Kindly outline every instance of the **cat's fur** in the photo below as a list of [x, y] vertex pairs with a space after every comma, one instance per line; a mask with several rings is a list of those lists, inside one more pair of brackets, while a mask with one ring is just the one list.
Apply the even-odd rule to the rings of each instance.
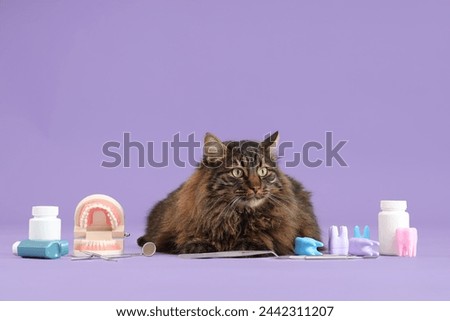
[[292, 254], [295, 236], [310, 237], [320, 241], [320, 231], [310, 199], [310, 193], [305, 191], [301, 183], [286, 175], [277, 168], [275, 150], [278, 134], [277, 132], [260, 143], [249, 141], [222, 142], [211, 134], [206, 134], [203, 161], [191, 177], [152, 209], [148, 217], [146, 233], [137, 240], [140, 246], [150, 241], [155, 243], [158, 251], [169, 253], [192, 253], [237, 250], [272, 250], [281, 255]]

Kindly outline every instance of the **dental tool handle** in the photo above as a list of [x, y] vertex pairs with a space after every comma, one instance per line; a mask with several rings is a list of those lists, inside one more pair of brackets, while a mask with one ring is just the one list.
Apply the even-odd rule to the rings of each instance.
[[149, 257], [154, 255], [156, 251], [156, 245], [152, 242], [148, 242], [143, 245], [140, 253], [135, 253], [123, 254], [118, 257], [123, 258], [125, 258], [139, 256], [144, 256]]

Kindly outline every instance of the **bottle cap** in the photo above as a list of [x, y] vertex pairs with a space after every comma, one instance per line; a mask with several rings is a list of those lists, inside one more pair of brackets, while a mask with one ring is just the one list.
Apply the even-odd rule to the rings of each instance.
[[59, 212], [59, 210], [58, 206], [33, 206], [32, 209], [32, 215], [36, 217], [54, 217], [58, 216]]
[[386, 211], [405, 211], [407, 208], [407, 201], [405, 200], [382, 200], [380, 203], [381, 210]]
[[16, 241], [18, 242], [13, 243], [12, 248], [12, 252], [14, 255], [18, 255], [18, 247], [20, 243], [20, 241]]

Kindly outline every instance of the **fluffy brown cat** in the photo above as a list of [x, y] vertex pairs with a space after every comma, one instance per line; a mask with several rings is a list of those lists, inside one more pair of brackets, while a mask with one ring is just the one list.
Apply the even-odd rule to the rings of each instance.
[[137, 240], [140, 246], [150, 241], [156, 244], [158, 251], [168, 253], [193, 253], [238, 250], [271, 250], [280, 255], [292, 254], [295, 237], [300, 236], [320, 240], [320, 231], [312, 206], [309, 192], [305, 191], [301, 183], [283, 173], [276, 165], [276, 145], [278, 138], [278, 131], [260, 143], [252, 141], [236, 141], [222, 142], [212, 134], [205, 135], [203, 160], [191, 177], [163, 200], [156, 204], [148, 216], [146, 233]]

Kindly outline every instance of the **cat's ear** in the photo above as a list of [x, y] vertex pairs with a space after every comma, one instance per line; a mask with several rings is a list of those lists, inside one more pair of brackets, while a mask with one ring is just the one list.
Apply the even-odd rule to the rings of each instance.
[[276, 161], [277, 157], [277, 147], [279, 139], [279, 135], [277, 131], [272, 134], [268, 136], [265, 140], [260, 143], [261, 147], [265, 150], [268, 150], [269, 152], [270, 157], [272, 161]]
[[225, 157], [226, 149], [226, 145], [223, 144], [219, 138], [218, 138], [214, 135], [210, 133], [206, 133], [204, 140], [204, 160], [208, 163], [218, 163], [222, 161]]

